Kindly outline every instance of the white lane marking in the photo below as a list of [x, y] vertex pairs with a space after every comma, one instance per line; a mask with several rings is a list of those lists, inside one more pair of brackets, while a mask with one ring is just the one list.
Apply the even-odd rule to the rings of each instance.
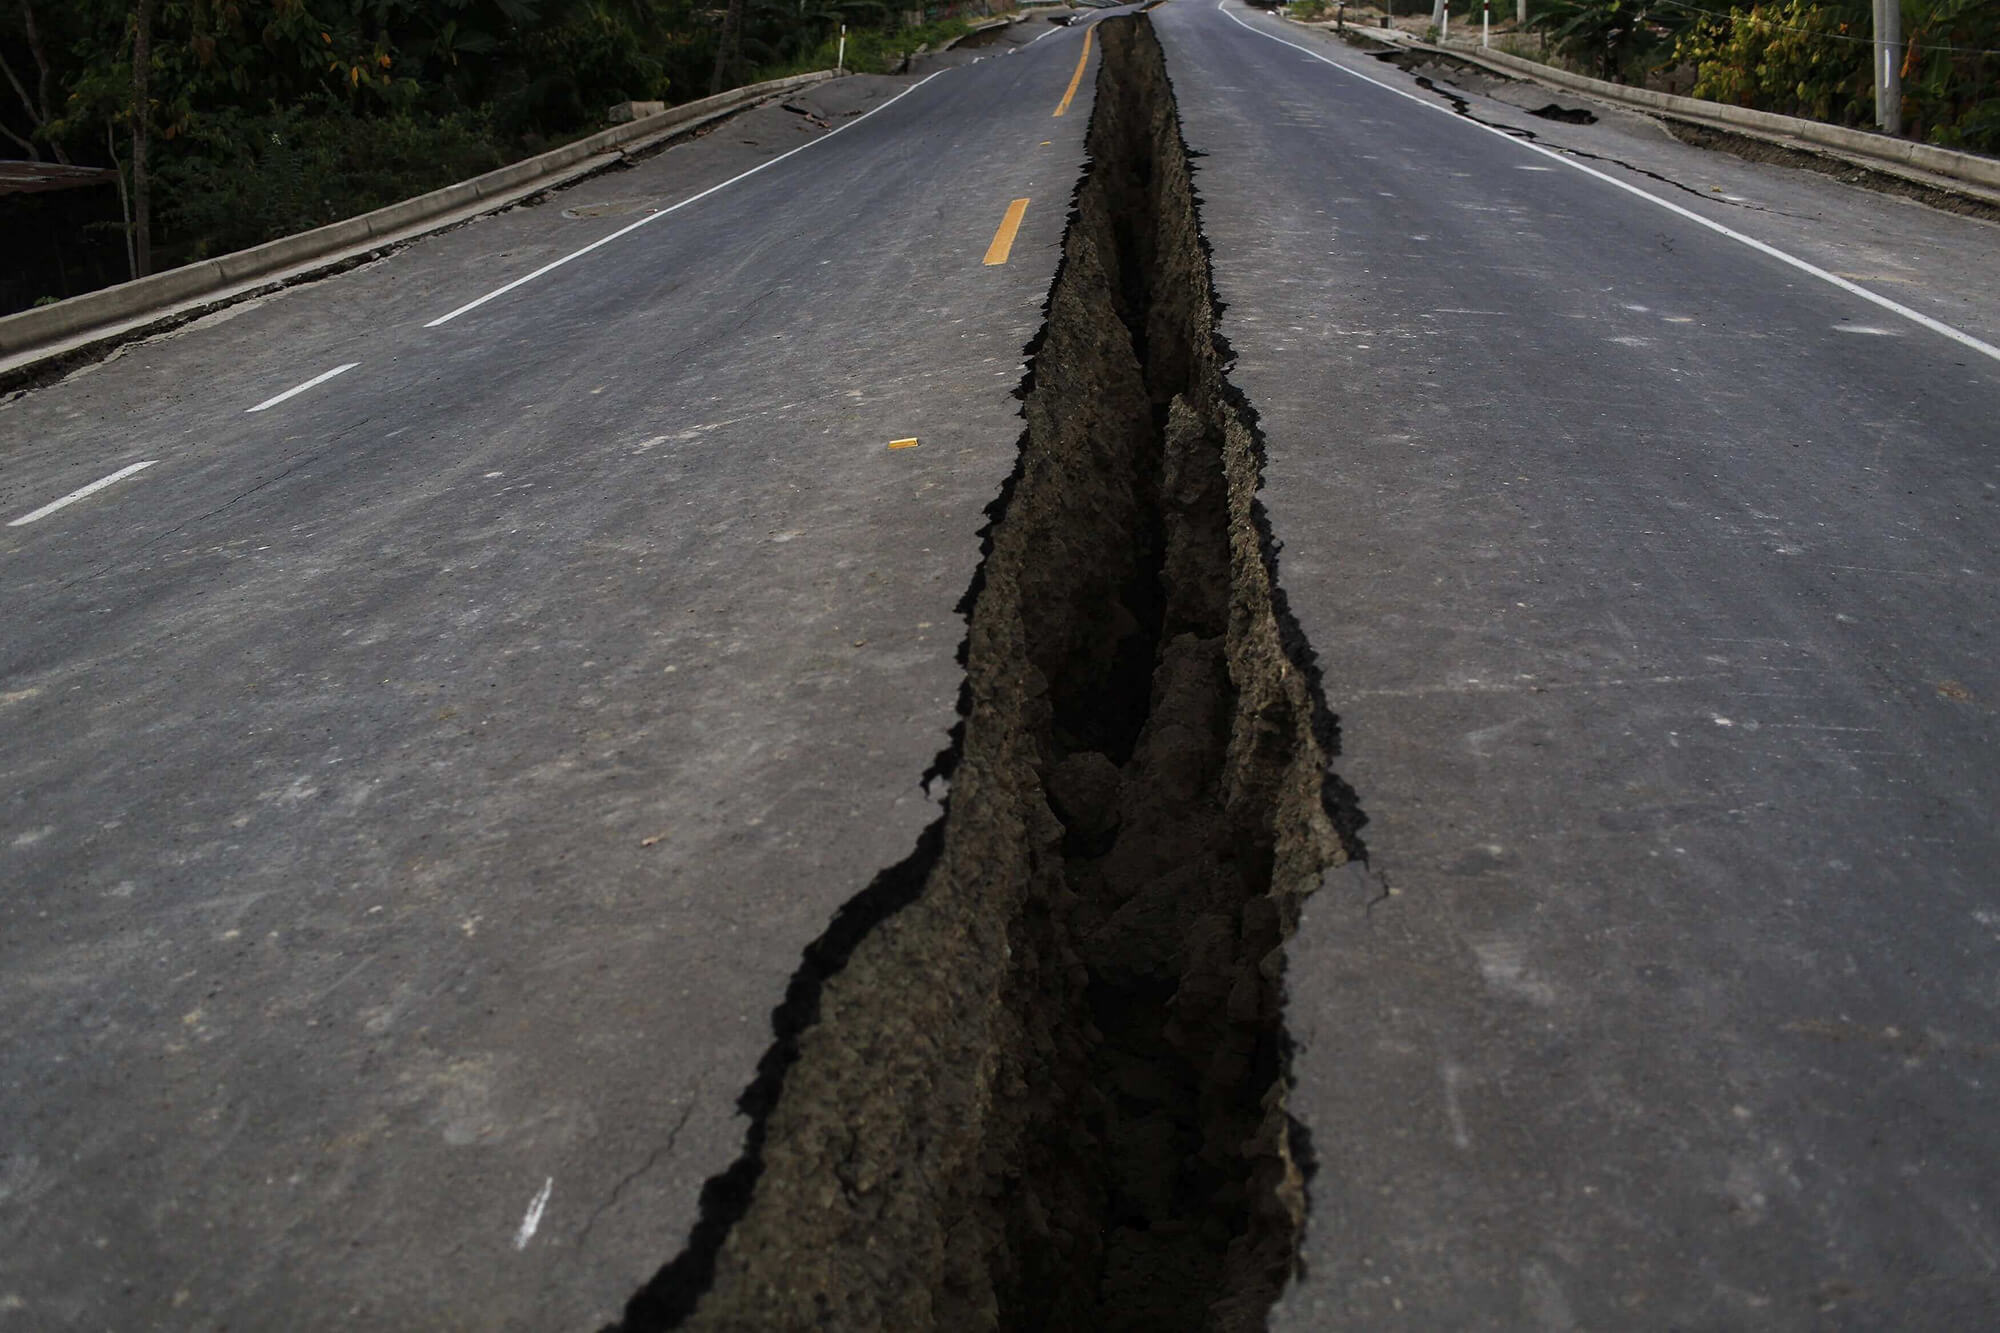
[[525, 1249], [537, 1230], [552, 1193], [553, 1178], [549, 1177], [533, 1199], [517, 1232], [514, 1243], [517, 1250]]
[[839, 126], [827, 133], [718, 184], [644, 217], [600, 239], [479, 297], [425, 324], [424, 328], [435, 328], [537, 279], [632, 232], [637, 230], [830, 139], [894, 104], [947, 71], [940, 69], [862, 115]]
[[1849, 334], [1896, 337], [1900, 335], [1897, 331], [1879, 326], [1842, 324], [1834, 326], [1834, 331]]
[[44, 506], [10, 521], [7, 526], [18, 527], [33, 523], [138, 472], [155, 465], [159, 460], [147, 460], [132, 464], [76, 490]]
[[246, 410], [247, 413], [259, 413], [288, 400], [357, 367], [359, 363], [347, 363], [336, 367], [290, 389], [276, 395]]
[[1224, 8], [1228, 0], [1217, 0], [1216, 10], [1247, 31], [1299, 51], [1324, 64], [1463, 124], [1483, 131], [1601, 181], [1731, 239], [1999, 362], [2000, 348], [1956, 328], [1860, 286], [1818, 266], [1566, 156], [1557, 151], [1510, 135], [1499, 129], [1457, 114], [1451, 109], [1366, 75], [1326, 56], [1246, 22]]

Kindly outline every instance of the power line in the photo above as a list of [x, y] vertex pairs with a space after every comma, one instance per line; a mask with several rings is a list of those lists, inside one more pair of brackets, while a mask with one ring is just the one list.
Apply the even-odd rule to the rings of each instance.
[[[1681, 0], [1660, 0], [1662, 2], [1687, 11], [1733, 22], [1746, 21], [1781, 30], [1825, 39], [1874, 45], [1874, 38], [1822, 31], [1774, 22], [1753, 13], [1734, 11], [1726, 13], [1700, 7]], [[2000, 55], [2000, 49], [1969, 48], [1945, 45], [1914, 44], [1916, 50], [1976, 55]]]

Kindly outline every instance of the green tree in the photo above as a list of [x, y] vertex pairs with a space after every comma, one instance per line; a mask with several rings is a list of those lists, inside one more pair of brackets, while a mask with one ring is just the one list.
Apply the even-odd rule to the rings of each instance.
[[184, 262], [348, 215], [462, 178], [595, 126], [614, 102], [699, 96], [719, 73], [725, 87], [775, 68], [830, 66], [837, 25], [850, 24], [855, 68], [887, 67], [912, 44], [940, 36], [929, 28], [904, 31], [888, 0], [734, 0], [733, 17], [716, 22], [716, 0], [0, 0], [0, 152], [116, 167], [132, 203], [125, 237], [133, 267]]
[[1686, 24], [1688, 11], [1666, 0], [1538, 0], [1531, 8], [1530, 24], [1544, 33], [1553, 51], [1606, 79], [1638, 74], [1672, 44], [1674, 34]]
[[[1863, 0], [1779, 0], [1701, 17], [1679, 36], [1672, 59], [1696, 68], [1694, 95], [1742, 106], [1856, 126], [1870, 125], [1873, 117], [1872, 14]], [[1990, 0], [1904, 0], [1902, 23], [1907, 36], [1902, 63], [1906, 131], [1915, 138], [1981, 151], [2000, 150], [2000, 43], [2000, 8]]]

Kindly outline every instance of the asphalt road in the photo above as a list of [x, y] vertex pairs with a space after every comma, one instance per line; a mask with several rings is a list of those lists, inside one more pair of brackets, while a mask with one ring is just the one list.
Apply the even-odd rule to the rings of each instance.
[[[768, 1015], [808, 940], [937, 813], [919, 782], [955, 720], [959, 602], [979, 557], [981, 514], [1014, 464], [1023, 346], [1041, 324], [1091, 101], [1088, 77], [1061, 118], [1085, 35], [1037, 22], [925, 79], [846, 78], [801, 97], [833, 130], [771, 105], [645, 163], [175, 334], [0, 408], [0, 517], [10, 521], [135, 462], [151, 466], [33, 523], [0, 527], [0, 923], [0, 1323], [7, 1327], [586, 1328], [612, 1315], [687, 1234], [701, 1182], [735, 1158], [743, 1129], [733, 1105], [769, 1040]], [[772, 164], [442, 325], [432, 320], [761, 163]], [[983, 262], [1012, 200], [1028, 201], [1005, 264]], [[259, 412], [258, 404], [346, 364], [354, 368]]]
[[[643, 164], [207, 321], [0, 406], [0, 523], [141, 462], [151, 465], [0, 537], [0, 1315], [21, 1327], [589, 1327], [670, 1257], [742, 1133], [735, 1109], [802, 946], [937, 813], [919, 780], [956, 716], [958, 601], [978, 561], [981, 514], [1014, 463], [1022, 346], [1039, 326], [1090, 110], [1079, 31], [1025, 29], [931, 77], [841, 80], [803, 98], [837, 131], [771, 106]], [[1750, 244], [1757, 241], [1987, 344], [2000, 343], [2000, 231], [1812, 177], [1685, 148], [1630, 117], [1560, 125], [1466, 89], [1471, 114], [1537, 134], [1536, 146], [1482, 129], [1401, 72], [1293, 26], [1205, 0], [1154, 9], [1192, 147], [1236, 381], [1262, 416], [1283, 588], [1320, 656], [1371, 858], [1314, 898], [1289, 961], [1299, 1115], [1316, 1153], [1304, 1271], [1273, 1327], [1957, 1327], [1991, 1323], [2000, 1276], [2000, 1115], [1988, 1068], [2000, 1046], [1994, 551], [2000, 550], [2000, 362]], [[1011, 200], [1029, 200], [1005, 264], [983, 263]], [[446, 322], [433, 321], [602, 239], [606, 243]]]
[[1536, 134], [1535, 146], [1482, 129], [1398, 70], [1306, 30], [1210, 0], [1178, 0], [1154, 12], [1179, 97], [1236, 372], [1269, 437], [1265, 489], [1289, 600], [1320, 655], [1345, 742], [1338, 766], [1369, 814], [1370, 873], [1338, 879], [1312, 901], [1289, 960], [1299, 1114], [1317, 1153], [1303, 1279], [1279, 1304], [1274, 1329], [1989, 1327], [2000, 1312], [2000, 988], [2000, 675], [1993, 636], [2000, 621], [2000, 362], [1751, 246], [1759, 241], [1988, 343], [2000, 343], [2000, 231], [1827, 181], [1689, 149], [1631, 117], [1563, 126], [1467, 91], [1469, 114]]

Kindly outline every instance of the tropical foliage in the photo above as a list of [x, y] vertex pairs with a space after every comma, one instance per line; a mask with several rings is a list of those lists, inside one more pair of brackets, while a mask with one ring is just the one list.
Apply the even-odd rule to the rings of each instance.
[[1532, 20], [1556, 51], [1598, 77], [1610, 79], [1640, 75], [1671, 48], [1675, 34], [1686, 21], [1686, 12], [1668, 0], [1541, 0], [1530, 5]]
[[599, 126], [607, 106], [626, 100], [687, 100], [755, 78], [771, 67], [831, 63], [833, 34], [846, 22], [859, 68], [886, 65], [923, 37], [902, 40], [899, 13], [882, 0], [0, 0], [0, 155], [118, 168], [138, 195], [150, 192], [156, 268], [248, 245], [439, 186]]
[[[1693, 95], [1737, 105], [1858, 126], [1873, 122], [1872, 21], [1870, 0], [1783, 0], [1725, 7], [1719, 0], [1541, 0], [1535, 22], [1556, 52], [1599, 76], [1641, 82], [1651, 73], [1671, 68], [1693, 70]], [[2000, 151], [2000, 4], [1992, 0], [1902, 0], [1904, 132], [1939, 144], [1989, 152]]]

